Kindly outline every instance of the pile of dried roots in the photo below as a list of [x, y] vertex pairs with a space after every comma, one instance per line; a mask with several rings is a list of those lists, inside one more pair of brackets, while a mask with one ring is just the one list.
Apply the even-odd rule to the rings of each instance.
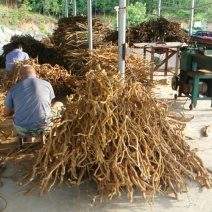
[[40, 78], [46, 80], [51, 83], [52, 86], [57, 97], [58, 96], [64, 96], [73, 92], [71, 88], [75, 86], [75, 81], [73, 77], [62, 67], [58, 65], [52, 66], [49, 64], [38, 64], [37, 60], [35, 59], [31, 59], [21, 62], [16, 61], [12, 70], [12, 78], [7, 80], [6, 79], [2, 80], [3, 89], [2, 91], [6, 92], [14, 85], [18, 82], [18, 73], [20, 66], [24, 64], [28, 64], [33, 65], [39, 77]]
[[[101, 68], [103, 69], [116, 72], [117, 71], [118, 61], [118, 48], [117, 46], [109, 45], [108, 46], [104, 45], [90, 51], [86, 50], [74, 50], [69, 52], [65, 55], [67, 64], [71, 67], [72, 72], [71, 70], [72, 75], [79, 76], [85, 76], [85, 75], [90, 69]], [[145, 60], [140, 57], [135, 53], [135, 54], [131, 54], [127, 56], [126, 57], [126, 74], [131, 76], [133, 75], [135, 79], [136, 80], [141, 81], [146, 84], [150, 84], [150, 81], [148, 80], [150, 63], [149, 61]]]
[[183, 42], [187, 43], [190, 37], [188, 35], [181, 27], [179, 22], [173, 21], [169, 21], [162, 17], [160, 19], [156, 20], [152, 19], [146, 22], [144, 22], [137, 26], [137, 30], [139, 31], [138, 36], [139, 37], [134, 37], [132, 33], [132, 36], [131, 34], [132, 42], [135, 42], [134, 39], [139, 39], [144, 40], [147, 42], [155, 42], [159, 41], [174, 42], [178, 41], [183, 43]]
[[[51, 40], [54, 45], [58, 47], [59, 51], [58, 54], [63, 55], [64, 67], [69, 71], [73, 72], [77, 75], [80, 75], [76, 72], [84, 67], [82, 67], [86, 62], [86, 58], [90, 56], [87, 54], [88, 44], [88, 26], [87, 17], [77, 16], [76, 17], [62, 18], [58, 22], [58, 27], [54, 31]], [[101, 45], [106, 45], [109, 43], [104, 41], [104, 39], [110, 33], [110, 29], [107, 24], [97, 19], [92, 19], [92, 29], [93, 43], [93, 47], [96, 48]]]
[[[187, 33], [185, 33], [183, 29], [181, 29], [180, 23], [173, 21], [169, 21], [162, 17], [161, 18], [156, 20], [154, 19], [150, 19], [149, 21], [143, 22], [138, 25], [134, 27], [128, 27], [127, 29], [127, 33], [126, 37], [129, 44], [132, 47], [133, 43], [152, 42], [164, 41], [167, 42], [183, 42], [187, 43], [189, 41], [190, 37]], [[113, 43], [117, 43], [118, 41], [118, 35], [117, 31], [112, 32], [109, 36], [104, 39], [107, 41], [112, 41]]]
[[169, 106], [153, 99], [151, 94], [142, 83], [133, 80], [130, 77], [123, 82], [119, 77], [118, 73], [107, 71], [100, 68], [97, 70], [91, 70], [86, 74], [86, 78], [81, 80], [74, 94], [67, 97], [67, 104], [65, 109], [63, 110], [61, 119], [55, 122], [46, 144], [36, 153], [32, 167], [30, 171], [23, 180], [22, 183], [33, 183], [31, 188], [28, 192], [28, 194], [35, 189], [40, 189], [41, 197], [45, 191], [50, 189], [56, 184], [62, 185], [64, 182], [70, 185], [78, 185], [93, 178], [97, 185], [100, 201], [105, 194], [110, 200], [114, 195], [121, 196], [121, 189], [126, 189], [127, 195], [132, 202], [135, 188], [141, 190], [144, 199], [148, 197], [154, 198], [155, 193], [162, 193], [170, 189], [177, 198], [180, 191], [187, 189], [185, 178], [186, 177], [192, 181], [197, 181], [207, 188], [211, 187], [211, 178], [210, 173], [196, 154], [190, 150], [189, 145], [183, 140], [182, 133], [186, 125], [168, 117]]
[[[43, 64], [47, 63], [53, 65], [51, 66], [58, 65], [63, 66], [70, 73], [71, 69], [76, 71], [81, 68], [82, 64], [86, 63], [84, 56], [88, 57], [88, 54], [86, 52], [88, 48], [88, 26], [87, 17], [77, 16], [76, 17], [62, 18], [58, 21], [58, 26], [54, 31], [51, 37], [45, 39], [41, 42], [36, 40], [30, 35], [24, 36], [18, 36], [16, 35], [11, 37], [10, 43], [3, 46], [4, 54], [0, 56], [0, 68], [5, 68], [5, 60], [6, 54], [13, 50], [12, 41], [21, 42], [24, 48], [24, 51], [28, 53], [30, 57], [34, 59], [37, 58], [39, 64]], [[101, 45], [106, 45], [109, 43], [103, 40], [111, 31], [105, 22], [98, 19], [92, 19], [93, 41], [93, 47], [95, 48]]]
[[[40, 78], [49, 81], [52, 85], [54, 89], [56, 95], [67, 95], [72, 93], [78, 86], [80, 79], [85, 77], [85, 74], [91, 69], [104, 69], [112, 73], [116, 73], [118, 64], [118, 47], [110, 45], [108, 46], [101, 46], [93, 50], [92, 51], [92, 58], [89, 54], [88, 50], [80, 51], [79, 55], [74, 51], [68, 55], [75, 59], [73, 64], [79, 68], [72, 73], [68, 73], [68, 71], [62, 67], [58, 65], [52, 66], [49, 64], [39, 64], [37, 59], [29, 59], [28, 61], [20, 62], [16, 61], [14, 66], [12, 70], [13, 72], [13, 78], [10, 80], [3, 80], [4, 91], [7, 91], [13, 85], [18, 82], [18, 73], [19, 67], [23, 64], [30, 64], [34, 66]], [[142, 59], [135, 54], [130, 54], [126, 59], [126, 77], [133, 77], [134, 80], [142, 82], [146, 86], [151, 86], [150, 80], [148, 79], [149, 75], [149, 70], [150, 62]], [[82, 62], [82, 55], [84, 54], [83, 58], [84, 62]]]
[[[74, 16], [76, 17], [62, 18], [58, 21], [58, 27], [54, 30], [52, 38], [52, 41], [54, 44], [62, 49], [84, 49], [88, 48], [88, 24], [87, 17], [79, 16]], [[103, 40], [110, 32], [110, 30], [107, 24], [98, 19], [93, 18], [95, 19], [92, 19], [93, 43], [94, 47], [98, 47], [99, 45], [103, 45]]]

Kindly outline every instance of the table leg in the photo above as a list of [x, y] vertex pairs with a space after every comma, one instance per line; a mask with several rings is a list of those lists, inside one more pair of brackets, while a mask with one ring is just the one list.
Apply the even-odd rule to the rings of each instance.
[[197, 104], [198, 93], [199, 87], [199, 77], [195, 76], [193, 80], [193, 84], [192, 99], [192, 103], [195, 108]]
[[209, 88], [209, 92], [211, 92], [207, 95], [210, 97], [211, 97], [211, 108], [212, 106], [212, 84], [210, 79], [209, 83], [210, 82]]
[[178, 76], [178, 72], [179, 62], [179, 53], [180, 49], [178, 48], [177, 47], [176, 58], [176, 65], [175, 72], [175, 76]]
[[146, 47], [144, 47], [143, 56], [144, 59], [146, 59]]
[[150, 74], [150, 81], [153, 81], [154, 65], [154, 49], [155, 48], [151, 47], [151, 61]]
[[[168, 60], [166, 60], [165, 65], [164, 76], [167, 76], [168, 64]], [[168, 58], [168, 50], [167, 48], [165, 54], [166, 56], [164, 57]]]

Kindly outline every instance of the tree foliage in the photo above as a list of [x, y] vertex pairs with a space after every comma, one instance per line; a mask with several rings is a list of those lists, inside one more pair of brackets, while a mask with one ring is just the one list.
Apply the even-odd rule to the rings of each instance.
[[146, 5], [142, 3], [138, 2], [135, 2], [135, 4], [130, 4], [127, 9], [128, 9], [128, 13], [127, 18], [128, 21], [130, 26], [135, 26], [139, 24], [145, 20], [146, 14]]
[[[1, 4], [4, 4], [9, 7], [16, 8], [24, 8], [29, 11], [36, 12], [47, 15], [52, 15], [58, 18], [59, 17], [64, 16], [65, 6], [65, 0], [0, 0]], [[181, 19], [189, 20], [190, 14], [191, 4], [191, 0], [161, 0], [161, 15]], [[115, 17], [116, 13], [114, 7], [119, 5], [119, 0], [92, 0], [92, 9], [95, 14], [104, 15], [110, 15]], [[201, 20], [206, 21], [212, 21], [212, 17], [211, 12], [212, 8], [212, 4], [211, 0], [195, 0], [195, 5], [194, 16]], [[158, 4], [158, 0], [128, 0], [128, 5], [132, 11], [132, 14], [137, 8], [131, 9], [133, 5], [137, 4], [141, 5], [145, 5], [146, 16], [153, 17], [153, 16], [157, 17]], [[76, 4], [77, 8], [76, 7], [77, 14], [87, 15], [87, 0], [76, 0]], [[73, 1], [68, 0], [68, 5], [69, 15], [71, 15], [73, 10], [72, 5], [73, 7]], [[136, 13], [135, 16], [135, 20], [137, 16]], [[133, 19], [131, 16], [129, 19]]]

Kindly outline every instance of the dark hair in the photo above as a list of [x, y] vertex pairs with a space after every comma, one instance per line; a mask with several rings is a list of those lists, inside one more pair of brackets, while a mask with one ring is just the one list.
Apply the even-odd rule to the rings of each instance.
[[14, 49], [19, 48], [23, 48], [23, 45], [19, 42], [13, 42], [13, 44], [12, 44]]

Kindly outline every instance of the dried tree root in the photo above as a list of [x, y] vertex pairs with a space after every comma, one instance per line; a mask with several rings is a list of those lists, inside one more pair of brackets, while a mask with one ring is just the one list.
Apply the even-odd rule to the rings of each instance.
[[107, 73], [103, 70], [91, 70], [81, 82], [82, 88], [80, 86], [75, 90], [76, 94], [68, 96], [66, 108], [63, 112], [61, 121], [56, 123], [52, 129], [53, 136], [48, 140], [46, 145], [36, 154], [32, 172], [29, 176], [31, 181], [37, 180], [39, 176], [42, 176], [35, 186], [41, 187], [40, 194], [42, 196], [45, 190], [49, 190], [59, 181], [59, 185], [65, 182], [65, 177], [73, 185], [79, 185], [87, 179], [91, 178], [96, 182], [99, 195], [101, 202], [103, 199], [103, 194], [106, 194], [110, 200], [115, 195], [120, 196], [123, 188], [127, 190], [127, 195], [132, 202], [133, 198], [134, 189], [138, 189], [142, 191], [144, 198], [150, 197], [153, 202], [155, 193], [164, 193], [170, 188], [177, 199], [180, 191], [189, 190], [184, 178], [187, 177], [193, 181], [197, 181], [207, 188], [211, 188], [211, 178], [210, 173], [201, 160], [183, 139], [182, 132], [185, 127], [185, 122], [173, 121], [168, 115], [168, 107], [153, 99], [150, 94], [140, 82], [127, 78], [124, 87], [117, 73]]

